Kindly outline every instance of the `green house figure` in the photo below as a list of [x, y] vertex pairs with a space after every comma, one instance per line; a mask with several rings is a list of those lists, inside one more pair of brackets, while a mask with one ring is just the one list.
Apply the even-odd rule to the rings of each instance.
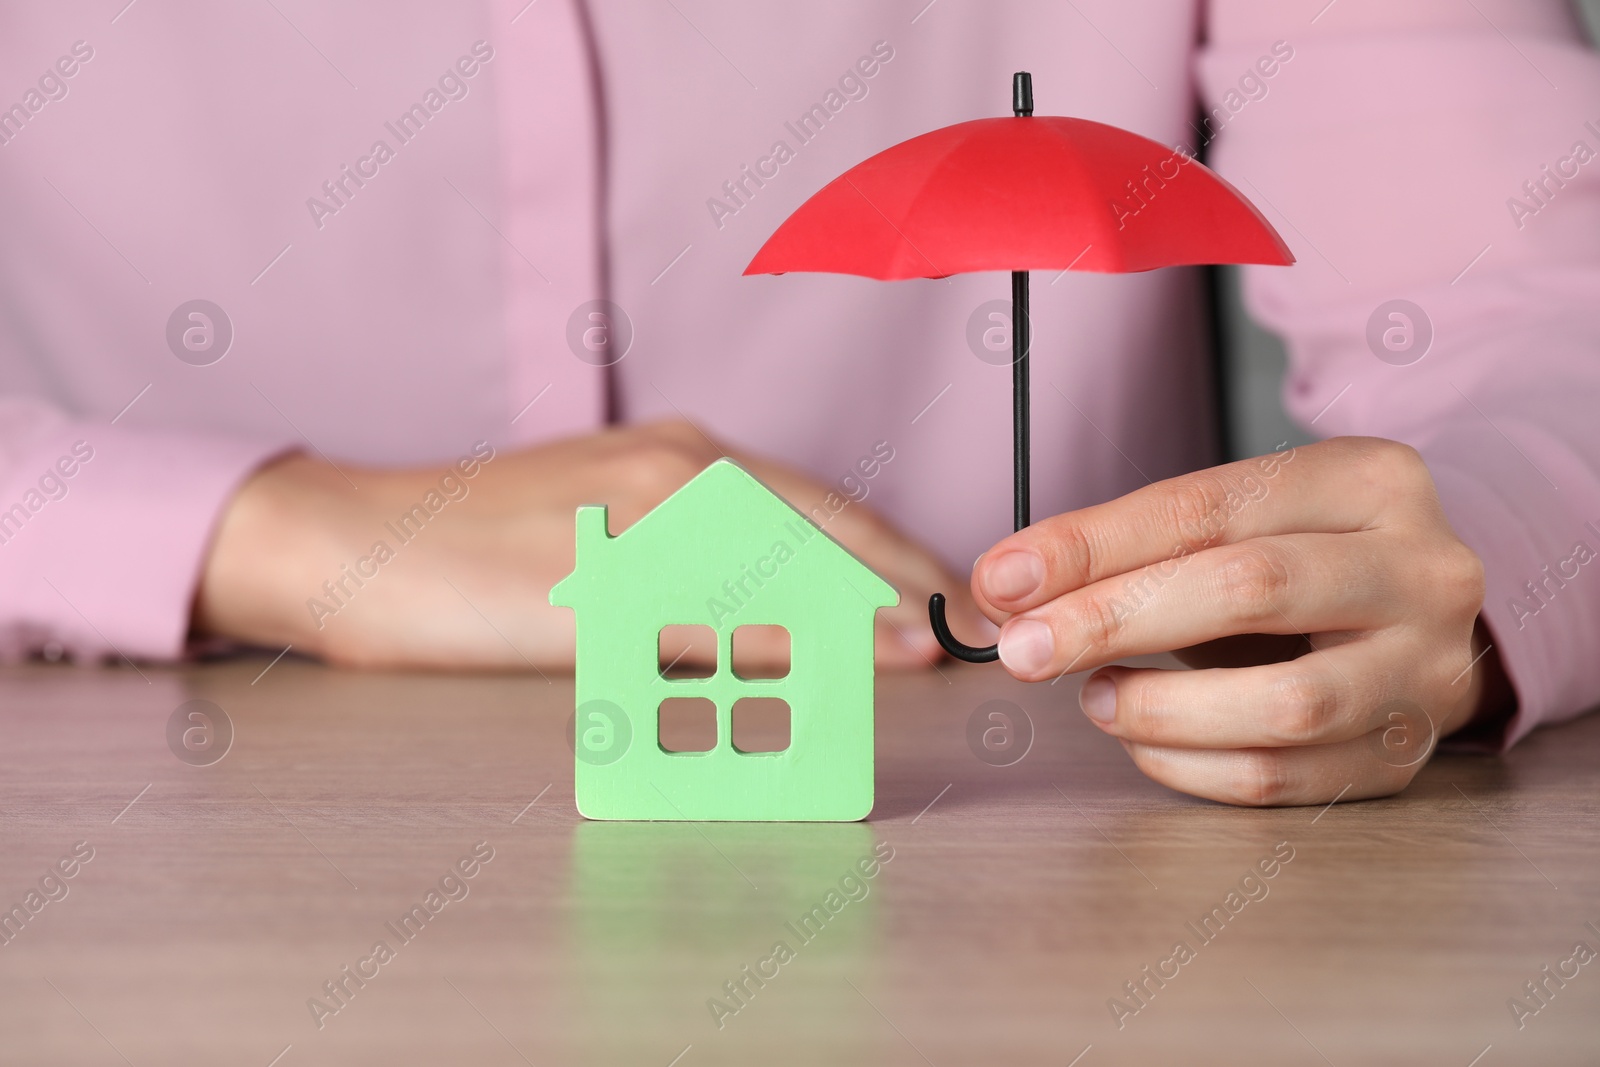
[[[854, 821], [867, 816], [874, 798], [874, 612], [899, 601], [896, 591], [804, 516], [729, 459], [718, 460], [619, 536], [609, 534], [606, 507], [586, 505], [576, 512], [576, 568], [550, 591], [550, 604], [574, 609], [577, 622], [575, 768], [577, 807], [584, 817], [611, 820], [764, 820]], [[743, 626], [782, 626], [789, 632], [789, 670], [780, 678], [744, 678], [732, 669], [734, 631]], [[780, 698], [789, 708], [789, 746], [774, 752], [745, 752], [735, 746], [734, 719], [746, 698]], [[708, 677], [686, 678], [662, 672], [659, 635], [665, 626], [704, 625], [716, 633], [716, 664]], [[715, 743], [703, 752], [671, 752], [660, 744], [663, 702], [701, 697], [715, 705]]]

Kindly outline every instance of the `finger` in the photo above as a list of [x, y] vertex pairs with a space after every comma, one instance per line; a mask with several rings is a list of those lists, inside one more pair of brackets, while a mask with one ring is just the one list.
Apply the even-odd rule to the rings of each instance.
[[[1410, 658], [1404, 653], [1379, 649], [1374, 638], [1306, 654], [1288, 662], [1250, 667], [1195, 670], [1110, 667], [1087, 679], [1078, 698], [1084, 713], [1103, 730], [1123, 740], [1162, 747], [1226, 749], [1318, 746], [1356, 739], [1393, 724], [1390, 715], [1399, 703], [1387, 682], [1401, 673], [1393, 660]], [[1428, 709], [1404, 701], [1418, 722], [1408, 724], [1425, 744], [1434, 740], [1434, 725], [1449, 708]]]
[[878, 514], [869, 504], [853, 500], [798, 473], [758, 459], [748, 461], [749, 470], [900, 592], [899, 604], [879, 611], [877, 653], [879, 666], [891, 667], [927, 666], [945, 658], [929, 628], [927, 603], [933, 592], [948, 592], [947, 616], [953, 628], [974, 643], [991, 643], [998, 632], [977, 609], [962, 584], [930, 551]]
[[885, 519], [870, 505], [843, 495], [834, 487], [825, 486], [799, 473], [759, 460], [751, 460], [745, 465], [755, 476], [818, 526], [890, 581], [914, 582], [934, 592], [955, 583], [953, 577], [931, 552]]
[[[811, 521], [892, 586], [899, 595], [898, 603], [878, 610], [875, 619], [875, 658], [878, 665], [895, 670], [936, 664], [944, 656], [928, 625], [927, 602], [932, 593], [959, 587], [959, 583], [931, 553], [861, 503], [837, 498], [828, 502], [819, 487], [817, 499], [825, 501], [808, 511]], [[775, 490], [782, 486], [789, 501], [797, 506], [807, 498], [809, 481], [797, 476], [780, 474], [771, 485]], [[961, 595], [952, 607], [952, 616], [975, 628], [988, 625], [967, 595]]]
[[1133, 574], [1096, 582], [1008, 620], [1000, 633], [1001, 660], [1016, 677], [1029, 681], [1055, 677], [1068, 670], [1086, 670], [1129, 656], [1185, 648], [1231, 635], [1316, 633], [1375, 629], [1413, 610], [1407, 600], [1413, 567], [1396, 576], [1396, 556], [1383, 539], [1394, 540], [1386, 532], [1372, 531], [1354, 534], [1300, 534], [1259, 538], [1148, 566]]
[[899, 592], [899, 603], [877, 611], [878, 664], [889, 667], [929, 666], [945, 657], [930, 629], [927, 603], [932, 593], [953, 590], [959, 594], [950, 604], [948, 614], [962, 634], [977, 634], [992, 642], [995, 628], [984, 619], [960, 585], [931, 555], [884, 521], [863, 519], [866, 509], [858, 504], [849, 508], [858, 511], [854, 525], [831, 523], [823, 528]]
[[996, 621], [1092, 583], [1213, 546], [1259, 537], [1300, 532], [1349, 532], [1377, 525], [1397, 496], [1430, 499], [1433, 485], [1422, 460], [1407, 446], [1372, 438], [1343, 438], [1225, 465], [1152, 484], [1114, 501], [1043, 520], [998, 542], [974, 568], [973, 590], [981, 608]]
[[1145, 775], [1175, 790], [1224, 803], [1246, 806], [1286, 806], [1320, 804], [1387, 796], [1401, 791], [1412, 779], [1425, 760], [1406, 766], [1394, 766], [1374, 756], [1374, 743], [1363, 737], [1329, 745], [1278, 749], [1264, 748], [1217, 750], [1170, 748], [1122, 742], [1137, 766]]
[[998, 637], [998, 628], [979, 613], [968, 594], [958, 585], [945, 582], [929, 584], [896, 580], [887, 572], [884, 577], [895, 585], [901, 596], [900, 604], [879, 611], [880, 626], [892, 628], [900, 643], [916, 650], [920, 661], [925, 664], [933, 664], [948, 658], [931, 630], [928, 604], [932, 593], [950, 591], [945, 613], [946, 620], [952, 631], [963, 640], [975, 645], [992, 645]]
[[[785, 628], [771, 625], [745, 625], [736, 627], [732, 635], [731, 659], [734, 672], [744, 678], [784, 677], [791, 665], [791, 639]], [[701, 625], [669, 625], [660, 633], [658, 667], [661, 674], [694, 677], [707, 675], [717, 667], [718, 653], [715, 632], [709, 627]], [[880, 613], [874, 628], [876, 665], [890, 670], [925, 667], [935, 662], [939, 654], [936, 641], [929, 635], [919, 642], [918, 635], [897, 627]]]
[[[866, 505], [787, 467], [761, 459], [736, 454], [732, 456], [749, 472], [840, 543], [902, 594], [900, 604], [878, 612], [876, 655], [880, 666], [924, 665], [942, 656], [927, 625], [926, 602], [932, 593], [960, 586], [957, 581], [929, 551], [905, 535]], [[636, 458], [638, 440], [650, 441], [669, 467], [663, 497], [717, 456], [729, 454], [695, 424], [682, 419], [667, 419], [614, 432], [611, 446], [623, 457]], [[952, 597], [952, 617], [979, 630], [988, 625], [966, 595]], [[710, 652], [696, 645], [684, 656], [683, 664], [713, 663]]]
[[[905, 576], [890, 559], [875, 568], [901, 595], [898, 603], [877, 613], [879, 665], [897, 667], [932, 666], [947, 658], [929, 626], [928, 601], [933, 593], [952, 589], [957, 595], [947, 604], [947, 617], [957, 632], [980, 643], [993, 643], [998, 630], [977, 611], [970, 598], [948, 574], [941, 573], [933, 582], [925, 581], [921, 575]], [[874, 559], [863, 557], [864, 562], [874, 566]]]

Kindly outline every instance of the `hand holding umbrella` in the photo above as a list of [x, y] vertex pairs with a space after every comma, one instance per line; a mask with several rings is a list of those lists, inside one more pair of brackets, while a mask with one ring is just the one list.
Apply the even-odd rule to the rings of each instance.
[[[1013, 381], [1014, 529], [1030, 525], [1028, 280], [1031, 269], [1137, 272], [1165, 266], [1228, 263], [1292, 264], [1295, 260], [1275, 230], [1239, 192], [1195, 160], [1162, 144], [1109, 125], [1068, 117], [1033, 117], [1031, 75], [1021, 71], [1013, 77], [1013, 119], [977, 119], [919, 135], [865, 160], [824, 187], [790, 216], [756, 254], [744, 274], [804, 271], [847, 273], [882, 279], [937, 278], [972, 271], [1011, 271], [1013, 300]], [[947, 652], [971, 663], [997, 660], [998, 646], [968, 646], [949, 632], [942, 593], [932, 595], [929, 606], [931, 628]]]

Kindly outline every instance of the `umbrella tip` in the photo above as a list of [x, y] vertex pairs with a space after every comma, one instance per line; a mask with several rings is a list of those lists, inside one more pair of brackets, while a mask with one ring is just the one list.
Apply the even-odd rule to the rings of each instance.
[[1033, 99], [1031, 73], [1024, 71], [1014, 73], [1013, 84], [1013, 105], [1015, 117], [1028, 117], [1032, 115], [1034, 106]]

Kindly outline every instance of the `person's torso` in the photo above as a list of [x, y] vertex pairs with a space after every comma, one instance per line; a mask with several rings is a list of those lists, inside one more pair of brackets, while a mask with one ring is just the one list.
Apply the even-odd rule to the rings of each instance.
[[[0, 124], [0, 390], [44, 396], [75, 412], [114, 415], [148, 386], [119, 424], [180, 426], [221, 433], [297, 433], [332, 457], [392, 465], [450, 458], [481, 438], [509, 447], [600, 426], [610, 382], [616, 415], [628, 421], [682, 415], [729, 443], [839, 481], [885, 442], [895, 458], [850, 487], [961, 564], [1010, 529], [1010, 373], [1004, 358], [969, 341], [986, 303], [1009, 298], [1003, 273], [890, 283], [828, 275], [740, 276], [757, 247], [810, 193], [873, 152], [940, 125], [1009, 112], [1011, 71], [1032, 70], [1038, 113], [1093, 117], [1172, 144], [1194, 143], [1190, 62], [1197, 34], [1194, 0], [1149, 3], [823, 4], [769, 8], [685, 1], [590, 5], [592, 37], [574, 0], [461, 5], [135, 5], [112, 20], [59, 9], [8, 12], [0, 39], [0, 107], [24, 108]], [[1211, 395], [1196, 271], [1033, 276], [1034, 514], [1083, 506], [1213, 458]], [[226, 356], [176, 355], [168, 320], [194, 298], [220, 306], [234, 334]], [[595, 324], [628, 350], [611, 368], [595, 366]]]

